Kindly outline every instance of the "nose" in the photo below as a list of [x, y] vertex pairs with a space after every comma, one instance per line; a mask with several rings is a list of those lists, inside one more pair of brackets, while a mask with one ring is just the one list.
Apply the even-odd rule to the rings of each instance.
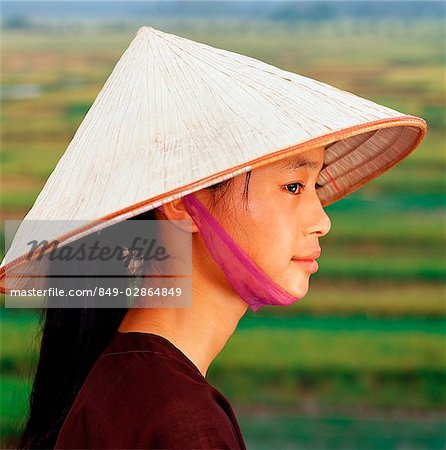
[[316, 192], [315, 192], [311, 200], [311, 206], [307, 209], [308, 219], [308, 226], [306, 232], [308, 234], [316, 234], [320, 237], [325, 236], [330, 231], [331, 227], [331, 221], [329, 217], [322, 206], [320, 199]]

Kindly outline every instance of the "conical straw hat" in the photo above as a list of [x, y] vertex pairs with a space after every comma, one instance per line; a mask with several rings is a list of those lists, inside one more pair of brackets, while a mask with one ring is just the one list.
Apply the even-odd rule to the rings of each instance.
[[[314, 147], [325, 146], [325, 166], [318, 179], [320, 199], [324, 207], [354, 191], [386, 171], [410, 154], [422, 140], [427, 128], [424, 119], [402, 113], [313, 79], [286, 71], [252, 58], [142, 26], [116, 65], [24, 220], [28, 221], [61, 220], [61, 228], [51, 227], [54, 235], [44, 237], [49, 241], [56, 239], [63, 245], [113, 223], [121, 221], [193, 192], [282, 158], [303, 152]], [[4, 278], [7, 269], [24, 262], [30, 230], [22, 231], [20, 226], [0, 269], [0, 290], [5, 293]], [[85, 225], [74, 228], [74, 220], [85, 220]], [[33, 235], [40, 235], [38, 229], [33, 229]]]

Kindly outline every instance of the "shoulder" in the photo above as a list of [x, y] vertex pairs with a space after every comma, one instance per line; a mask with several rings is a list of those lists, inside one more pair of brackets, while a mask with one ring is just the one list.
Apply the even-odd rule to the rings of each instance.
[[210, 391], [203, 389], [192, 395], [186, 392], [175, 398], [171, 398], [162, 408], [158, 416], [152, 443], [154, 448], [185, 449], [207, 449], [222, 448], [233, 449], [240, 448], [237, 435], [233, 423]]
[[231, 421], [228, 417], [226, 399], [198, 373], [182, 360], [159, 352], [141, 350], [112, 353], [103, 356], [97, 361], [82, 387], [63, 425], [56, 448], [76, 448], [104, 448], [237, 448], [237, 439]]

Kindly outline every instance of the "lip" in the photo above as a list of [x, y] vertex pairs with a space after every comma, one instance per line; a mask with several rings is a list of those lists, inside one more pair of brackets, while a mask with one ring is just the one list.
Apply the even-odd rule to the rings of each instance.
[[315, 259], [319, 257], [321, 254], [321, 250], [320, 248], [312, 252], [312, 253], [300, 258], [292, 258], [292, 262], [293, 261], [312, 273], [314, 273], [318, 270], [319, 266], [317, 261]]
[[314, 273], [318, 270], [319, 266], [317, 261], [313, 259], [297, 259], [293, 258], [292, 261], [298, 264], [302, 267], [304, 268], [312, 273]]
[[321, 254], [321, 250], [319, 247], [318, 249], [309, 254], [305, 255], [301, 257], [294, 257], [293, 260], [313, 260], [319, 258]]

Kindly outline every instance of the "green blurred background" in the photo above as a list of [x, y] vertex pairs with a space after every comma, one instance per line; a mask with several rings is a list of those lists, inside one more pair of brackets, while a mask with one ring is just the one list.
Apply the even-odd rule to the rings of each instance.
[[[430, 127], [424, 142], [408, 159], [350, 196], [325, 209], [332, 220], [332, 230], [323, 240], [319, 271], [312, 276], [309, 294], [291, 307], [266, 307], [255, 313], [248, 311], [235, 333], [208, 371], [208, 380], [232, 402], [249, 449], [382, 448], [445, 448], [446, 375], [445, 306], [445, 31], [444, 2], [264, 2], [134, 3], [110, 2], [28, 3], [2, 2], [1, 104], [2, 230], [6, 219], [23, 219], [117, 61], [140, 26], [147, 25], [250, 56], [355, 93], [398, 110], [423, 117]], [[32, 372], [36, 364], [39, 339], [38, 310], [0, 309], [0, 339], [0, 437], [3, 448], [13, 445], [26, 412]]]

